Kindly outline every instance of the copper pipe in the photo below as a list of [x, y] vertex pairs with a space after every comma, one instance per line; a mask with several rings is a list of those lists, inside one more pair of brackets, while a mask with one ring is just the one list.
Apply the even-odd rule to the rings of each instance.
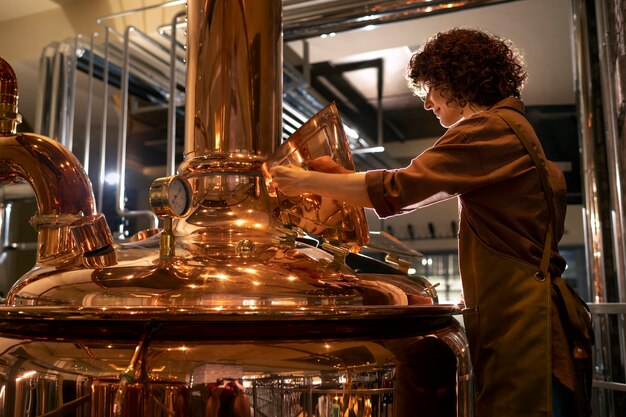
[[281, 139], [282, 103], [282, 59], [281, 2], [273, 0], [189, 0], [187, 7], [188, 20], [185, 131], [185, 159], [179, 167], [179, 173], [189, 179], [193, 189], [194, 201], [191, 214], [175, 226], [178, 235], [194, 234], [197, 239], [234, 251], [242, 246], [237, 242], [243, 237], [255, 236], [254, 250], [263, 251], [260, 241], [271, 242], [271, 209], [261, 170], [262, 163], [270, 156]]
[[186, 12], [183, 11], [176, 14], [172, 19], [171, 23], [170, 60], [170, 80], [169, 89], [170, 99], [168, 105], [168, 119], [167, 142], [167, 150], [166, 171], [167, 175], [174, 175], [176, 172], [175, 158], [176, 150], [176, 114], [177, 102], [176, 98], [177, 94], [177, 81], [176, 77], [177, 71], [177, 32], [176, 28], [179, 20], [186, 20]]
[[[113, 243], [104, 218], [95, 214], [94, 197], [89, 179], [75, 156], [59, 143], [40, 135], [24, 133], [16, 134], [17, 114], [17, 82], [14, 72], [8, 63], [0, 58], [0, 85], [1, 97], [0, 108], [5, 109], [3, 115], [3, 129], [0, 136], [0, 183], [7, 183], [25, 180], [33, 187], [37, 201], [38, 212], [31, 220], [31, 224], [38, 230], [38, 250], [37, 259], [39, 263], [51, 262], [56, 264], [65, 262], [84, 252], [98, 250]], [[93, 229], [94, 240], [75, 242], [70, 229], [73, 225], [85, 234], [85, 228]], [[7, 120], [12, 115], [15, 119]]]
[[256, 1], [189, 0], [188, 5], [188, 33], [185, 130], [187, 135], [185, 146], [186, 167], [196, 158], [208, 157], [213, 160], [224, 162], [228, 165], [250, 165], [252, 169], [258, 171], [255, 162], [270, 155], [280, 140], [281, 134], [282, 92], [282, 47], [281, 2], [272, 0]]

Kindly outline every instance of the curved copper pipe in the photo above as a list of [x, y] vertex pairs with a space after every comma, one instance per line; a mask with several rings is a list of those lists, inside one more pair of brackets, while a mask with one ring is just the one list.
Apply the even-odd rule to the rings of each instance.
[[94, 197], [89, 180], [75, 156], [60, 144], [46, 137], [34, 134], [20, 134], [0, 138], [0, 182], [14, 182], [18, 176], [29, 182], [33, 188], [37, 197], [39, 215], [70, 215], [87, 216], [95, 213]]
[[[90, 181], [76, 157], [58, 142], [43, 136], [29, 133], [16, 134], [16, 124], [20, 122], [17, 111], [17, 82], [14, 71], [8, 63], [0, 58], [0, 107], [3, 128], [0, 132], [0, 183], [16, 182], [24, 178], [32, 187], [36, 196], [38, 212], [31, 220], [31, 224], [38, 230], [38, 261], [58, 263], [66, 261], [81, 253], [96, 251], [112, 244], [112, 238], [103, 217], [95, 214], [95, 201]], [[88, 239], [82, 239], [76, 242], [69, 229], [75, 227], [79, 236], [94, 235]], [[85, 233], [85, 229], [91, 229], [93, 233]]]

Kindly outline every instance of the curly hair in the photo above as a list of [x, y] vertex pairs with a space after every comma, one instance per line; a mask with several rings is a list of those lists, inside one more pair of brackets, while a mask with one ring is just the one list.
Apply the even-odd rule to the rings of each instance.
[[490, 106], [509, 96], [520, 98], [520, 93], [527, 78], [527, 74], [522, 57], [510, 41], [480, 30], [456, 28], [445, 32], [439, 33], [433, 37], [411, 57], [406, 74], [410, 89], [417, 95], [424, 98], [429, 90], [433, 88], [439, 89], [449, 102], [456, 102], [463, 108], [467, 103]]

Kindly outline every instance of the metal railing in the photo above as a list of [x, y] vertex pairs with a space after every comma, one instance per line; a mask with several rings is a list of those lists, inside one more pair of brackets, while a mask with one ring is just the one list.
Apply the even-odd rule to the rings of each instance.
[[590, 303], [589, 305], [592, 315], [595, 336], [594, 351], [594, 369], [592, 385], [593, 391], [593, 407], [594, 415], [610, 417], [619, 416], [618, 410], [626, 399], [626, 341], [625, 337], [626, 331], [626, 303]]

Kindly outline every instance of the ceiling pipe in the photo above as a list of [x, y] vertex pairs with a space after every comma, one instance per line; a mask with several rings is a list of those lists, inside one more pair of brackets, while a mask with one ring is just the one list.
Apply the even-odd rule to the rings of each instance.
[[308, 38], [330, 33], [335, 33], [362, 28], [366, 26], [395, 22], [478, 7], [510, 2], [520, 0], [466, 0], [462, 1], [440, 0], [380, 0], [374, 1], [352, 0], [330, 0], [314, 2], [308, 2], [300, 0], [283, 0], [283, 37], [286, 42]]

